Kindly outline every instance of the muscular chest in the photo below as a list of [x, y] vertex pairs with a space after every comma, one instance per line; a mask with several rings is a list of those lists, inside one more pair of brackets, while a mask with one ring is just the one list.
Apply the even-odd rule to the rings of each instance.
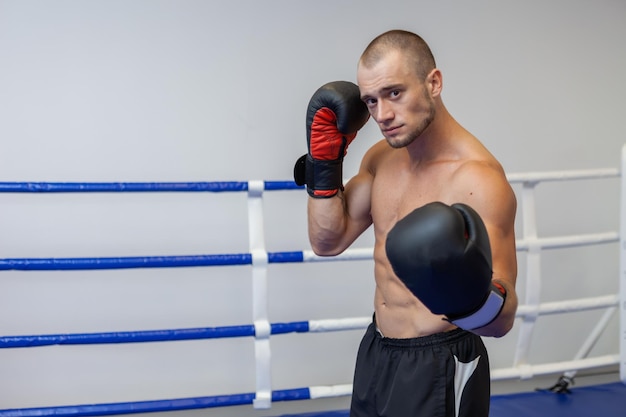
[[430, 202], [439, 201], [449, 204], [453, 203], [452, 180], [451, 167], [441, 166], [428, 170], [415, 171], [398, 169], [389, 169], [379, 173], [375, 177], [372, 189], [372, 215], [374, 226], [378, 233], [385, 233], [400, 219], [415, 209]]

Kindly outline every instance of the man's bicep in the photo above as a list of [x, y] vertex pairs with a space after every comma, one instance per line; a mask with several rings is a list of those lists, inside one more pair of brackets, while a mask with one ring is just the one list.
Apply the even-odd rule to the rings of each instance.
[[514, 286], [517, 273], [517, 266], [515, 236], [515, 225], [516, 203], [515, 195], [507, 183], [500, 192], [494, 202], [485, 208], [487, 218], [485, 220], [491, 243], [494, 275], [495, 279], [502, 279], [507, 281]]
[[367, 172], [360, 172], [347, 183], [344, 193], [345, 204], [349, 225], [349, 233], [353, 235], [352, 242], [372, 224], [371, 207], [372, 192], [373, 176]]

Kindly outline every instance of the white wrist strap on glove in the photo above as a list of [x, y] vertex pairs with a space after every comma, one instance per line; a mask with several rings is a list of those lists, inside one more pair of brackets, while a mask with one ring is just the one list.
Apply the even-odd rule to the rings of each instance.
[[503, 307], [505, 299], [505, 295], [500, 292], [497, 287], [493, 286], [484, 304], [476, 311], [468, 316], [456, 319], [450, 322], [461, 328], [467, 330], [473, 330], [487, 325], [497, 317]]

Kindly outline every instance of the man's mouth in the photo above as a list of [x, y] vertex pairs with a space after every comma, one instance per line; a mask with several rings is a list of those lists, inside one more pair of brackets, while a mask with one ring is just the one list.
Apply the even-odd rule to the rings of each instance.
[[398, 131], [401, 127], [402, 126], [393, 126], [391, 127], [382, 129], [383, 134], [388, 135], [392, 135]]

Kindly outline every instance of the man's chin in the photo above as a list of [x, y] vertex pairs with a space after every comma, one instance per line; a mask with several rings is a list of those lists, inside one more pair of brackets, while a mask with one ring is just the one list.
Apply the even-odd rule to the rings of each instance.
[[393, 148], [397, 149], [405, 147], [411, 142], [408, 138], [399, 136], [385, 136], [386, 139], [388, 144]]

